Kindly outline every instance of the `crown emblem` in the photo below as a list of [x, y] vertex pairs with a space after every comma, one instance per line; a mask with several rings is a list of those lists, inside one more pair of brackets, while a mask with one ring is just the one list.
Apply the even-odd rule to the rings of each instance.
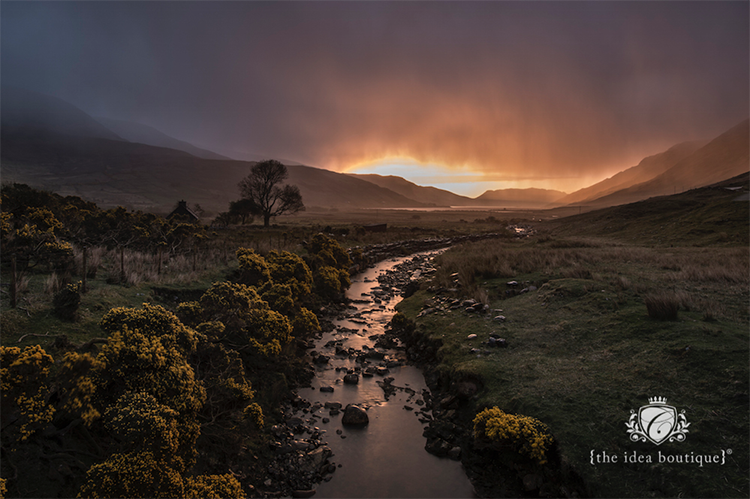
[[685, 440], [690, 424], [686, 419], [684, 410], [679, 412], [672, 406], [666, 404], [666, 397], [648, 397], [649, 405], [640, 407], [637, 413], [631, 409], [631, 417], [626, 424], [631, 442], [648, 441], [658, 445], [666, 441], [673, 442], [681, 442]]

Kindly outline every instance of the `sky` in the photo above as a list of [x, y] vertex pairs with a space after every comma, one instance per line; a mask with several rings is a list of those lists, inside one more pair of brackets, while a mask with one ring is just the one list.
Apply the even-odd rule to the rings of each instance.
[[23, 87], [65, 99], [92, 115], [137, 122], [217, 152], [241, 151], [338, 171], [400, 175], [421, 185], [434, 185], [472, 196], [490, 189], [513, 187], [553, 188], [570, 192], [594, 183], [684, 140], [713, 138], [749, 116], [749, 4], [745, 1], [655, 1], [321, 2], [173, 1], [151, 2], [4, 2], [0, 4], [0, 78], [4, 84]]

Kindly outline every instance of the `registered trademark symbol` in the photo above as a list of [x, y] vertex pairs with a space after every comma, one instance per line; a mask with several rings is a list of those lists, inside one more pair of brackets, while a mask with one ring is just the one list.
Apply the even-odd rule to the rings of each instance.
[[733, 451], [731, 450], [733, 449], [727, 449], [726, 453], [729, 455], [731, 455]]

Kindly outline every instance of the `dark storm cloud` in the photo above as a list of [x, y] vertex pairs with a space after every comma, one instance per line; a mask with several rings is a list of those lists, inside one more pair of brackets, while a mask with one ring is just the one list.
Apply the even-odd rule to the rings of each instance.
[[748, 112], [748, 4], [744, 2], [396, 2], [170, 2], [24, 3], [2, 2], [2, 80], [60, 96], [95, 114], [147, 123], [180, 138], [204, 144], [264, 153], [340, 170], [356, 163], [396, 155], [506, 175], [587, 176], [632, 164], [641, 157], [685, 139], [711, 137], [745, 118]]

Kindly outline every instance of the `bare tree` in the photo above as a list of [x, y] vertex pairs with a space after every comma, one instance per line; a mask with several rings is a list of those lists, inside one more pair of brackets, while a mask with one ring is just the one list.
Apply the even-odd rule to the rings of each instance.
[[238, 184], [243, 199], [248, 200], [253, 204], [255, 213], [263, 217], [264, 227], [268, 227], [271, 217], [287, 213], [295, 213], [304, 209], [302, 198], [298, 187], [291, 185], [279, 185], [289, 176], [286, 166], [275, 160], [266, 160], [253, 166], [249, 175]]

